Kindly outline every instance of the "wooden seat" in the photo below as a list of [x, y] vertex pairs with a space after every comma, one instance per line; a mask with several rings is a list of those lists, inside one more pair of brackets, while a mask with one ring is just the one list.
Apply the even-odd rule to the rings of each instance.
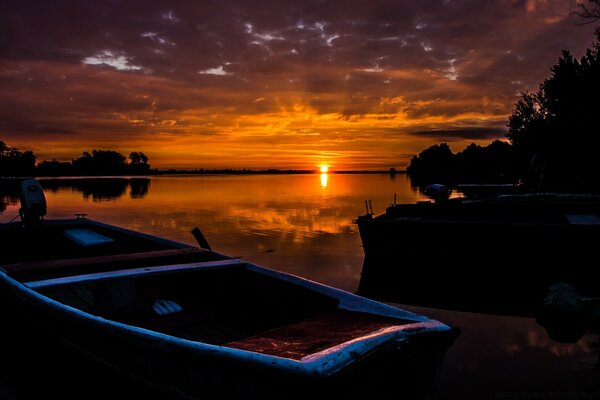
[[338, 310], [264, 332], [254, 336], [225, 344], [224, 346], [298, 360], [306, 356], [363, 336], [384, 328], [411, 323], [410, 321], [345, 310]]
[[71, 259], [62, 259], [56, 260], [27, 262], [3, 265], [2, 267], [7, 273], [33, 271], [47, 270], [55, 268], [74, 268], [82, 266], [89, 266], [123, 262], [134, 263], [137, 261], [142, 261], [152, 259], [163, 259], [171, 257], [207, 253], [211, 252], [207, 250], [193, 247], [186, 248], [146, 252], [110, 255], [105, 256], [87, 257]]

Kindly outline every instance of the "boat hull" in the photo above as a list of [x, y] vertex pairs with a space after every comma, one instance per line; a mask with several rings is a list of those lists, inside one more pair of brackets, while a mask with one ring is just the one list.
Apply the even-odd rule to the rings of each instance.
[[0, 295], [6, 320], [11, 322], [2, 333], [4, 337], [26, 337], [30, 340], [39, 341], [49, 338], [57, 338], [64, 344], [147, 383], [188, 398], [248, 399], [253, 398], [302, 398], [319, 393], [358, 399], [378, 393], [396, 395], [399, 391], [410, 397], [421, 397], [431, 392], [446, 350], [454, 339], [454, 335], [446, 331], [434, 331], [413, 336], [404, 341], [386, 344], [350, 367], [329, 375], [313, 376], [254, 362], [249, 358], [227, 357], [217, 350], [212, 352], [196, 351], [176, 341], [163, 340], [140, 332], [135, 332], [104, 324], [50, 303], [41, 302], [27, 291], [20, 290], [5, 279], [0, 279]]
[[561, 282], [572, 284], [582, 296], [600, 296], [600, 287], [590, 275], [600, 231], [600, 225], [587, 225], [495, 220], [487, 221], [476, 218], [470, 220], [409, 217], [390, 217], [383, 215], [375, 218], [360, 218], [357, 222], [365, 254], [365, 258], [359, 290], [361, 295], [403, 303], [453, 308], [474, 311], [532, 315], [543, 298], [549, 286]]

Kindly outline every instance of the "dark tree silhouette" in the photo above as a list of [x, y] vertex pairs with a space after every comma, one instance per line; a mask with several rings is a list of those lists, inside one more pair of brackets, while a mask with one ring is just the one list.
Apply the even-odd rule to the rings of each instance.
[[501, 140], [497, 140], [484, 147], [473, 143], [455, 155], [446, 143], [432, 146], [413, 157], [407, 170], [415, 186], [422, 186], [432, 183], [443, 183], [449, 185], [460, 183], [514, 183], [518, 178], [514, 167], [515, 161], [513, 146]]
[[589, 0], [586, 2], [579, 2], [577, 10], [574, 13], [582, 18], [584, 24], [596, 22], [596, 21], [600, 20], [600, 0]]
[[446, 142], [441, 144], [432, 146], [420, 152], [418, 156], [413, 156], [407, 169], [407, 173], [413, 178], [418, 185], [434, 182], [449, 183], [455, 179], [455, 156]]
[[88, 152], [83, 152], [82, 157], [79, 158], [72, 161], [72, 163], [76, 173], [84, 175], [120, 175], [126, 172], [125, 156], [115, 151], [109, 150], [96, 150], [94, 149], [91, 154]]
[[135, 151], [130, 153], [128, 163], [126, 157], [117, 151], [109, 150], [94, 150], [90, 152], [83, 152], [82, 156], [69, 162], [60, 162], [56, 160], [43, 161], [36, 166], [36, 155], [31, 151], [20, 151], [16, 148], [10, 147], [0, 140], [0, 177], [51, 176], [67, 176], [78, 175], [87, 176], [110, 175], [143, 175], [151, 172], [148, 156], [142, 152]]
[[600, 109], [600, 42], [595, 42], [578, 61], [569, 51], [564, 51], [558, 62], [551, 69], [552, 75], [541, 84], [538, 93], [523, 93], [509, 119], [507, 136], [513, 145], [520, 163], [521, 177], [545, 190], [584, 191], [600, 191], [600, 133], [598, 129], [597, 114]]
[[32, 151], [21, 152], [16, 148], [9, 147], [2, 141], [0, 141], [0, 176], [32, 176], [35, 171], [35, 163], [36, 157]]
[[149, 159], [143, 152], [139, 152], [131, 152], [129, 156], [129, 166], [132, 174], [136, 174], [136, 175], [149, 173], [150, 169], [150, 165], [148, 163]]
[[496, 140], [487, 146], [483, 147], [473, 143], [457, 154], [456, 157], [457, 179], [462, 183], [514, 183], [517, 179], [514, 167], [514, 154], [512, 146], [506, 142]]
[[54, 160], [49, 161], [45, 160], [38, 164], [36, 170], [36, 176], [67, 176], [74, 175], [74, 170], [72, 162], [61, 162]]

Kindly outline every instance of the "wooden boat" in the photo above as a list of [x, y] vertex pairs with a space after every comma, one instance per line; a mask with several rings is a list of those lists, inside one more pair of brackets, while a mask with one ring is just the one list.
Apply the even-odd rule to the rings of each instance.
[[298, 398], [317, 393], [329, 393], [352, 398], [362, 398], [382, 390], [419, 396], [430, 392], [445, 351], [454, 340], [454, 331], [443, 323], [343, 291], [201, 248], [131, 231], [83, 218], [68, 220], [40, 220], [45, 210], [24, 201], [23, 222], [0, 225], [0, 301], [10, 326], [27, 328], [42, 335], [51, 335], [111, 365], [153, 384], [192, 398]]
[[583, 296], [599, 296], [600, 288], [595, 279], [590, 279], [590, 261], [596, 258], [596, 248], [600, 233], [600, 197], [592, 195], [542, 194], [502, 196], [483, 200], [453, 199], [441, 203], [393, 204], [380, 216], [365, 215], [356, 219], [365, 253], [365, 261], [358, 294], [404, 303], [504, 313], [531, 314], [542, 300], [549, 285], [561, 282], [572, 284]]

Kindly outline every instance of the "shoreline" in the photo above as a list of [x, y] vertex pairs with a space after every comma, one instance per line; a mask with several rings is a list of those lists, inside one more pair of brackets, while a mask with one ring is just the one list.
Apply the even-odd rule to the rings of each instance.
[[[310, 170], [227, 170], [183, 171], [176, 171], [166, 170], [148, 174], [138, 175], [127, 174], [121, 175], [48, 175], [33, 176], [37, 179], [83, 179], [92, 178], [105, 179], [109, 178], [120, 179], [124, 179], [147, 178], [159, 176], [199, 176], [222, 175], [306, 175], [329, 174], [373, 174], [402, 175], [406, 174], [405, 170], [392, 172], [383, 170], [371, 171], [366, 171], [362, 170], [356, 171], [330, 171], [326, 173]], [[12, 181], [19, 181], [30, 176], [23, 176], [21, 177], [0, 177], [0, 183], [8, 183]]]

